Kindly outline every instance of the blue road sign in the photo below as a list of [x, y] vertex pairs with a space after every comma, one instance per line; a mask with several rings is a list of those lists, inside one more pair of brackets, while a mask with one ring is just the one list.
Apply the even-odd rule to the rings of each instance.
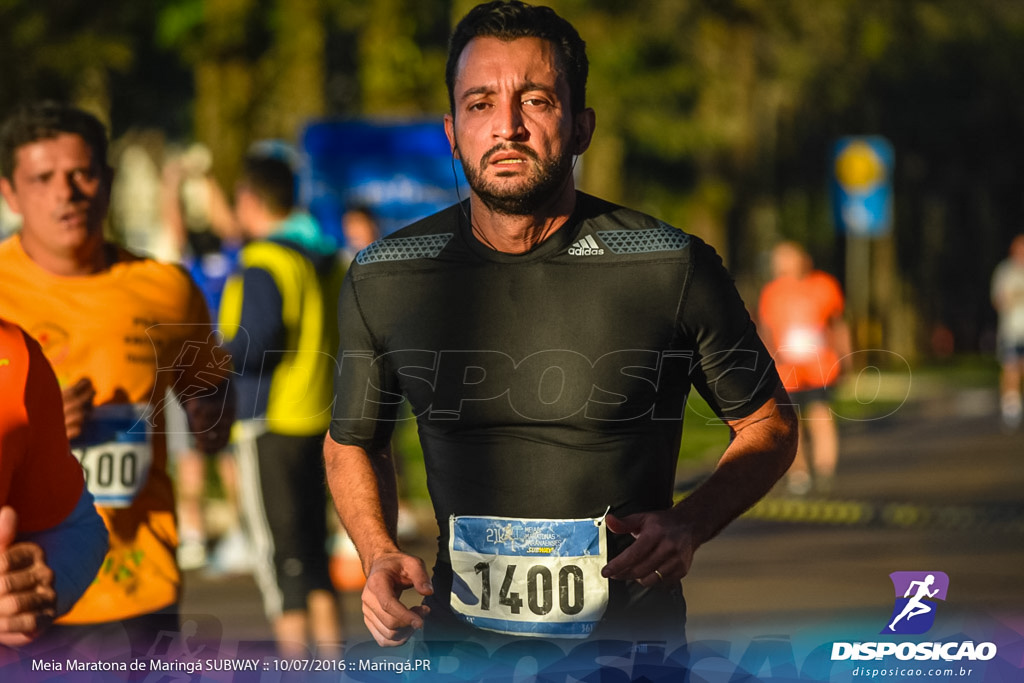
[[878, 136], [843, 137], [834, 145], [832, 157], [832, 171], [830, 180], [834, 219], [839, 230], [853, 236], [880, 237], [888, 234], [892, 227], [893, 205], [892, 179], [894, 156], [892, 145], [884, 137]]

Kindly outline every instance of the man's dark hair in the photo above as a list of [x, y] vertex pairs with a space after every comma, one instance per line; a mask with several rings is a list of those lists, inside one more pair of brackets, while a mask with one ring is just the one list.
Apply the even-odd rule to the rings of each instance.
[[570, 88], [570, 107], [573, 115], [580, 113], [585, 107], [585, 96], [589, 65], [584, 42], [574, 27], [548, 7], [531, 5], [515, 0], [495, 0], [475, 7], [458, 23], [450, 38], [446, 68], [446, 80], [451, 110], [455, 114], [455, 100], [454, 89], [457, 64], [460, 56], [467, 44], [476, 37], [494, 37], [506, 42], [521, 38], [540, 38], [550, 41], [556, 49]]
[[52, 139], [62, 134], [78, 134], [91, 149], [94, 163], [106, 169], [108, 144], [106, 130], [103, 124], [91, 114], [67, 104], [51, 101], [44, 101], [19, 106], [0, 128], [0, 170], [8, 181], [13, 182], [17, 150], [22, 147], [39, 141]]
[[245, 158], [240, 185], [260, 199], [270, 212], [277, 215], [286, 215], [294, 209], [296, 198], [296, 180], [294, 171], [288, 162], [274, 157], [258, 155], [253, 155]]

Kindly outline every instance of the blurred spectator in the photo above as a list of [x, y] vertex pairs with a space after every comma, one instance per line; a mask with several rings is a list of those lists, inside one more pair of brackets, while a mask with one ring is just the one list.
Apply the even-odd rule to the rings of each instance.
[[[165, 164], [162, 176], [162, 212], [164, 227], [176, 254], [204, 295], [212, 317], [216, 320], [225, 283], [237, 264], [242, 237], [226, 196], [210, 173], [211, 159], [209, 150], [201, 144], [195, 144]], [[178, 562], [182, 569], [191, 570], [206, 566], [209, 560], [207, 550], [209, 532], [205, 520], [207, 476], [206, 459], [199, 454], [184, 424], [184, 417], [179, 405], [168, 402], [169, 450], [173, 460], [176, 474], [178, 520], [181, 542], [178, 549]], [[238, 515], [237, 472], [234, 452], [229, 448], [215, 455], [217, 470], [227, 501], [228, 523], [213, 557], [214, 570], [229, 572], [245, 571], [251, 567], [248, 546]]]
[[[236, 456], [232, 445], [211, 456], [205, 456], [196, 449], [194, 439], [187, 427], [184, 410], [175, 400], [166, 402], [168, 447], [175, 470], [179, 539], [177, 558], [179, 566], [186, 571], [208, 567], [213, 573], [237, 573], [250, 571], [252, 562], [250, 544], [242, 525]], [[213, 517], [213, 501], [208, 492], [207, 462], [213, 457], [215, 468], [224, 497], [223, 505], [218, 507], [220, 524], [208, 524], [208, 519]], [[217, 541], [211, 554], [207, 551], [212, 538]]]
[[1009, 252], [1009, 257], [1000, 263], [994, 271], [991, 284], [991, 298], [998, 315], [997, 348], [1001, 366], [1000, 399], [1002, 419], [1007, 429], [1017, 429], [1022, 423], [1022, 401], [1021, 383], [1024, 378], [1024, 233], [1013, 238]]
[[345, 262], [351, 262], [360, 251], [370, 244], [380, 238], [379, 226], [377, 218], [370, 207], [363, 205], [354, 205], [345, 211], [342, 217], [342, 229], [345, 242], [344, 249]]
[[300, 656], [307, 652], [307, 632], [322, 655], [340, 646], [341, 633], [337, 601], [331, 581], [327, 551], [327, 501], [321, 443], [329, 423], [333, 374], [333, 356], [337, 347], [336, 304], [342, 273], [336, 242], [325, 236], [311, 215], [295, 210], [295, 178], [290, 165], [276, 158], [252, 156], [247, 159], [236, 193], [236, 215], [250, 241], [240, 253], [240, 271], [229, 280], [223, 297], [220, 316], [221, 329], [240, 376], [238, 380], [241, 425], [237, 442], [242, 488], [242, 504], [253, 539], [255, 572], [282, 656]]
[[142, 135], [130, 135], [112, 150], [117, 171], [114, 177], [110, 210], [110, 227], [118, 242], [131, 250], [165, 260], [176, 260], [176, 255], [168, 247], [166, 235], [162, 225], [161, 186], [161, 173]]
[[233, 217], [230, 205], [223, 191], [210, 173], [212, 161], [210, 151], [204, 146], [198, 143], [191, 146], [179, 156], [170, 158], [163, 167], [162, 192], [163, 216], [165, 227], [172, 235], [172, 240], [182, 258], [198, 258], [205, 254], [219, 252], [223, 241], [238, 244], [241, 240], [241, 232]]
[[832, 388], [839, 377], [842, 364], [848, 362], [851, 346], [849, 329], [843, 317], [844, 297], [838, 282], [829, 274], [813, 269], [811, 258], [801, 246], [792, 242], [783, 242], [774, 247], [771, 258], [773, 280], [762, 289], [758, 309], [759, 327], [763, 340], [775, 359], [780, 377], [799, 411], [801, 431], [797, 455], [787, 476], [787, 485], [791, 493], [804, 495], [813, 487], [823, 492], [830, 490], [835, 475], [838, 458], [838, 432], [831, 412]]

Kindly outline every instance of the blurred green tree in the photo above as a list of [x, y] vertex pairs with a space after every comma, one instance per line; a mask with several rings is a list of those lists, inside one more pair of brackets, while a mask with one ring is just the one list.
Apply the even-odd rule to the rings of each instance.
[[[896, 150], [896, 229], [892, 238], [876, 243], [873, 289], [880, 342], [910, 349], [924, 346], [932, 326], [947, 327], [961, 347], [984, 348], [994, 317], [987, 300], [987, 276], [1024, 220], [1017, 184], [1024, 175], [1024, 79], [1018, 66], [1024, 57], [1024, 4], [999, 0], [647, 0], [548, 0], [587, 39], [592, 63], [589, 96], [598, 116], [597, 136], [581, 163], [584, 189], [646, 210], [708, 239], [724, 255], [749, 301], [763, 278], [763, 253], [779, 237], [804, 241], [822, 267], [842, 276], [845, 244], [832, 226], [826, 188], [829, 150], [840, 135], [877, 132], [890, 138]], [[135, 126], [158, 126], [173, 137], [196, 137], [213, 148], [218, 180], [230, 188], [243, 152], [253, 140], [268, 137], [295, 140], [305, 120], [315, 116], [438, 117], [447, 107], [443, 76], [447, 33], [475, 0], [157, 0], [147, 3], [0, 0], [0, 115], [21, 100], [52, 96], [77, 101], [111, 122], [115, 136]]]
[[[360, 114], [387, 118], [416, 117], [443, 112], [447, 106], [443, 78], [447, 38], [450, 25], [450, 0], [378, 0], [372, 3], [361, 3], [348, 0], [339, 2], [339, 14], [344, 17], [343, 23], [357, 33], [357, 67], [360, 96]], [[350, 6], [361, 5], [361, 10], [349, 11]]]
[[326, 12], [321, 0], [175, 0], [167, 2], [159, 17], [161, 39], [192, 67], [195, 81], [194, 126], [196, 139], [208, 146], [213, 154], [213, 173], [223, 187], [232, 187], [242, 159], [251, 142], [265, 138], [293, 141], [306, 121], [325, 112], [325, 81]]
[[64, 0], [43, 4], [17, 0], [4, 0], [0, 5], [0, 111], [4, 114], [20, 102], [48, 98], [71, 101], [91, 111], [105, 121], [110, 122], [110, 77], [112, 73], [123, 73], [132, 66], [134, 57], [133, 29], [140, 16], [133, 8], [123, 10], [114, 6], [95, 6]]
[[[1024, 30], [1024, 5], [990, 0], [880, 0], [876, 2], [789, 0], [655, 0], [629, 4], [607, 1], [561, 0], [550, 3], [576, 23], [589, 44], [592, 66], [590, 98], [598, 114], [598, 134], [584, 161], [584, 187], [643, 208], [708, 239], [724, 254], [749, 301], [764, 277], [762, 257], [770, 243], [784, 237], [804, 241], [824, 267], [842, 275], [844, 243], [832, 225], [826, 189], [829, 149], [841, 134], [879, 133], [888, 136], [897, 148], [897, 227], [894, 237], [876, 244], [872, 287], [875, 332], [867, 341], [911, 355], [924, 345], [927, 330], [915, 322], [916, 314], [956, 320], [966, 345], [973, 348], [989, 317], [983, 281], [1014, 220], [1020, 223], [1021, 205], [1006, 192], [1022, 169], [1019, 154], [1023, 109], [1018, 68]], [[983, 237], [938, 224], [959, 214], [961, 226], [980, 219], [986, 226]], [[979, 138], [984, 156], [962, 142], [966, 134]], [[949, 251], [942, 235], [962, 243], [964, 250]], [[952, 265], [969, 253], [970, 268]], [[923, 295], [942, 290], [942, 298]]]

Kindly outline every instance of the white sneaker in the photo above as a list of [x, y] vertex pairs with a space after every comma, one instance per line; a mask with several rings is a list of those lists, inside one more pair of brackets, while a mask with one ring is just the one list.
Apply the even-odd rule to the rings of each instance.
[[183, 540], [178, 547], [176, 552], [177, 562], [181, 570], [186, 571], [199, 569], [206, 565], [207, 561], [207, 554], [205, 545], [202, 541], [195, 539]]
[[217, 545], [212, 557], [212, 566], [222, 573], [249, 573], [252, 569], [253, 561], [248, 540], [242, 530], [236, 528], [226, 535]]
[[788, 473], [786, 484], [788, 492], [793, 495], [798, 496], [804, 496], [808, 494], [812, 487], [812, 481], [809, 473], [802, 471], [796, 471]]

